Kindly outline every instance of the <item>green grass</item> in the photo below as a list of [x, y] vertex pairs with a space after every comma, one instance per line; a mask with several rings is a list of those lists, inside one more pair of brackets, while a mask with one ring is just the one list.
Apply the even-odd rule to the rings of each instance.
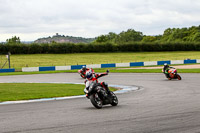
[[[85, 53], [65, 54], [39, 54], [19, 55], [11, 55], [11, 67], [14, 68], [20, 69], [23, 67], [29, 67], [48, 66], [56, 66], [75, 65], [94, 64], [115, 63], [139, 62], [144, 61], [152, 61], [173, 60], [181, 60], [189, 58], [192, 59], [200, 59], [200, 51], [180, 51], [178, 52], [134, 52], [114, 53]], [[0, 59], [1, 59], [0, 63], [1, 67], [5, 61], [6, 60], [5, 55], [2, 55]], [[8, 67], [8, 65], [5, 66]]]
[[[72, 84], [63, 84], [45, 83], [0, 83], [0, 102], [7, 101], [25, 100], [34, 99], [45, 98], [60, 97], [69, 96], [82, 95], [84, 94], [83, 90], [85, 86], [86, 85]], [[111, 88], [112, 91], [116, 90], [115, 88]]]
[[41, 98], [60, 97], [65, 96], [82, 95], [83, 93], [84, 85], [68, 84], [57, 84], [39, 83], [1, 83], [0, 86], [0, 101], [10, 101], [21, 100], [34, 99]]
[[38, 74], [47, 74], [56, 73], [60, 73], [69, 72], [67, 73], [77, 72], [77, 70], [66, 70], [68, 71], [62, 70], [64, 71], [47, 71], [33, 72], [12, 72], [4, 73], [0, 73], [0, 76], [16, 75], [25, 75]]

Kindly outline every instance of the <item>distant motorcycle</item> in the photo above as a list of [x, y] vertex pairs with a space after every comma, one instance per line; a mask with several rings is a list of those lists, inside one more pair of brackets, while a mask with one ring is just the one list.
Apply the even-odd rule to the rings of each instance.
[[103, 105], [110, 104], [113, 106], [117, 106], [118, 102], [118, 99], [116, 95], [115, 95], [111, 90], [109, 95], [106, 90], [99, 84], [101, 83], [96, 83], [95, 81], [91, 81], [89, 85], [88, 93], [88, 97], [95, 108], [96, 107], [98, 109], [102, 108]]
[[174, 68], [172, 68], [168, 70], [169, 75], [170, 76], [166, 78], [170, 79], [168, 80], [175, 79], [181, 80], [182, 79], [180, 75], [178, 74], [176, 69]]

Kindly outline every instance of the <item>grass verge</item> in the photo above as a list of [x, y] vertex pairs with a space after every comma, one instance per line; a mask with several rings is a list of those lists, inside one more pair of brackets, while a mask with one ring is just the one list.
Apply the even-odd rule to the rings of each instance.
[[[84, 85], [74, 84], [64, 84], [46, 83], [0, 83], [0, 102], [7, 101], [26, 100], [44, 98], [60, 97], [69, 96], [82, 95], [84, 94], [83, 90], [85, 86]], [[109, 88], [113, 91], [114, 91], [117, 89], [113, 88]]]
[[[138, 62], [148, 61], [152, 61], [173, 60], [183, 60], [188, 58], [193, 59], [200, 59], [200, 51], [175, 51], [171, 52], [167, 51], [165, 52], [128, 52], [108, 53], [84, 53], [64, 54], [41, 54], [11, 55], [10, 60], [11, 58], [11, 67], [16, 69], [20, 69], [23, 67], [28, 67], [49, 66], [58, 66], [75, 65], [80, 64], [78, 65], [91, 64], [96, 64], [117, 63]], [[2, 60], [0, 62], [0, 66], [2, 66], [7, 59], [6, 59], [5, 55], [1, 55]], [[8, 65], [7, 64], [4, 68], [8, 67]]]

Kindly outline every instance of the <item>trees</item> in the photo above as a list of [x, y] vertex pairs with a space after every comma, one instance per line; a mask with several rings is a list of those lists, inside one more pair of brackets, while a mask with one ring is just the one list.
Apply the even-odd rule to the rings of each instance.
[[172, 28], [174, 29], [169, 28], [165, 30], [163, 36], [161, 38], [161, 42], [166, 42], [164, 41], [169, 42], [199, 42], [200, 40], [200, 26], [191, 26], [193, 27], [185, 28]]
[[11, 38], [6, 40], [6, 43], [9, 44], [20, 44], [21, 42], [19, 37], [14, 36], [14, 37]]
[[95, 41], [96, 42], [102, 43], [103, 42], [121, 43], [124, 43], [132, 41], [135, 42], [133, 41], [137, 42], [142, 40], [143, 36], [142, 32], [138, 32], [133, 29], [128, 29], [127, 31], [123, 31], [119, 34], [114, 33], [112, 32], [108, 32], [110, 33], [106, 35], [102, 35], [98, 37], [97, 38]]
[[134, 42], [138, 42], [142, 40], [143, 36], [142, 32], [138, 32], [133, 29], [128, 29], [128, 30], [124, 32], [123, 30], [117, 37], [115, 42], [118, 43]]
[[102, 35], [98, 37], [96, 37], [98, 38], [94, 41], [99, 43], [106, 42], [114, 42], [117, 36], [118, 35], [112, 32], [108, 32], [110, 33], [106, 35]]
[[155, 42], [157, 39], [155, 36], [143, 36], [142, 42]]
[[110, 32], [110, 33], [106, 35], [102, 35], [98, 37], [97, 38], [95, 42], [99, 42], [100, 43], [105, 42], [103, 43], [108, 42], [119, 44], [123, 44], [129, 42], [157, 42], [161, 43], [170, 42], [200, 42], [200, 26], [191, 26], [193, 27], [185, 28], [168, 28], [164, 31], [163, 35], [149, 36], [151, 35], [143, 35], [143, 33], [141, 32], [136, 31], [133, 29], [129, 29], [126, 31], [122, 31], [121, 33], [117, 34]]

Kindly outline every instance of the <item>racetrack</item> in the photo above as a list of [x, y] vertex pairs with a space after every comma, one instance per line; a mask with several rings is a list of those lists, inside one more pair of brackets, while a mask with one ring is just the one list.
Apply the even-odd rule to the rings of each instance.
[[[107, 76], [100, 79], [101, 81], [105, 81], [109, 84], [118, 85], [141, 86], [140, 90], [122, 94], [117, 94], [119, 101], [119, 105], [115, 107], [110, 106], [106, 106], [101, 109], [97, 109], [93, 107], [89, 100], [85, 98], [81, 98], [66, 100], [18, 104], [0, 105], [0, 133], [59, 133], [86, 133], [90, 132], [97, 133], [101, 132], [132, 133], [200, 133], [200, 89], [199, 85], [200, 79], [200, 74], [180, 74], [184, 80], [178, 81], [176, 80], [168, 81], [163, 74], [153, 74], [139, 73], [135, 74], [127, 73], [112, 73]], [[80, 78], [78, 74], [72, 73], [62, 73], [58, 74], [27, 75], [15, 76], [0, 76], [0, 82], [56, 82], [79, 83], [83, 83], [83, 79]]]

